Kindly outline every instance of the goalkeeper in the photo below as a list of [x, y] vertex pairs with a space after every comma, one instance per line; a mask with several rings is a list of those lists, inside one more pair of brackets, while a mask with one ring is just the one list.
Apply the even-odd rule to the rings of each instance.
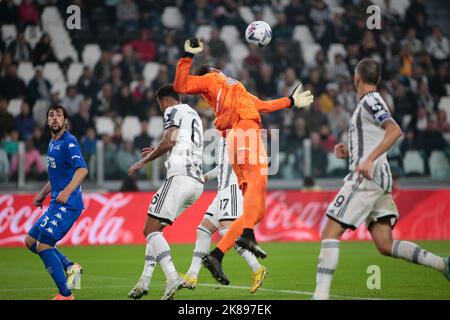
[[177, 65], [174, 88], [178, 93], [187, 94], [199, 94], [203, 96], [212, 109], [216, 117], [214, 123], [216, 127], [227, 139], [227, 150], [229, 159], [238, 179], [239, 187], [243, 193], [243, 214], [233, 222], [228, 231], [211, 253], [204, 256], [203, 263], [217, 281], [227, 285], [229, 282], [223, 271], [221, 264], [224, 254], [236, 244], [252, 252], [259, 258], [265, 258], [267, 254], [256, 243], [253, 228], [265, 215], [265, 198], [267, 186], [267, 156], [260, 136], [261, 120], [259, 112], [272, 112], [291, 107], [300, 108], [309, 106], [314, 98], [310, 91], [302, 92], [301, 85], [296, 88], [291, 96], [269, 101], [263, 101], [248, 92], [242, 83], [225, 75], [219, 70], [205, 66], [201, 67], [196, 75], [191, 75], [190, 70], [194, 55], [201, 52], [204, 47], [204, 43], [197, 39], [185, 40], [184, 47], [185, 51], [184, 55], [179, 61]]

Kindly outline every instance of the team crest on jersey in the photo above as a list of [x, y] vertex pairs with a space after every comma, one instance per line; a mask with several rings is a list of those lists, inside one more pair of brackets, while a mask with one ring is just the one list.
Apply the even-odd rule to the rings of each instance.
[[227, 78], [227, 84], [230, 85], [237, 85], [238, 83], [238, 81], [232, 78]]

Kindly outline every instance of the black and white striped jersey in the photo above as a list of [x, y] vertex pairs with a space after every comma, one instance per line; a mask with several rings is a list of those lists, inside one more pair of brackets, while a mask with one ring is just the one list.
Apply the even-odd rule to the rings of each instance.
[[164, 115], [164, 129], [175, 127], [179, 128], [175, 146], [173, 147], [165, 164], [167, 169], [167, 178], [178, 175], [183, 175], [192, 177], [202, 182], [203, 131], [203, 127], [201, 119], [196, 111], [186, 104], [180, 104], [166, 108]]
[[232, 184], [237, 184], [238, 180], [228, 159], [227, 146], [226, 138], [220, 137], [218, 146], [219, 150], [218, 168], [217, 176], [218, 182], [218, 191], [222, 190], [228, 187]]
[[[352, 180], [357, 178], [354, 172], [357, 165], [363, 162], [367, 157], [382, 141], [384, 137], [385, 131], [381, 126], [385, 121], [392, 120], [389, 110], [381, 95], [377, 92], [370, 92], [363, 96], [360, 100], [352, 116], [348, 133], [349, 165], [349, 174], [345, 180]], [[387, 160], [387, 154], [383, 153], [373, 164], [372, 173], [375, 183], [388, 192], [392, 192], [392, 175], [389, 164]]]

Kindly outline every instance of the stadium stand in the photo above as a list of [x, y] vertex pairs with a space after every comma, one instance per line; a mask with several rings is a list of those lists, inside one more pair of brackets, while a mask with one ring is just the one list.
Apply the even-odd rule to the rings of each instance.
[[[346, 141], [346, 125], [356, 102], [354, 92], [346, 89], [352, 84], [353, 69], [360, 58], [371, 56], [382, 62], [383, 72], [381, 92], [395, 118], [405, 132], [412, 130], [414, 135], [404, 152], [400, 143], [388, 154], [394, 169], [404, 175], [428, 175], [433, 179], [445, 181], [449, 176], [448, 170], [450, 155], [450, 92], [448, 26], [449, 9], [444, 0], [425, 1], [405, 0], [390, 1], [389, 7], [381, 0], [355, 2], [346, 0], [265, 1], [238, 0], [224, 1], [207, 1], [204, 8], [199, 2], [162, 0], [151, 9], [146, 1], [134, 0], [128, 2], [138, 10], [128, 23], [121, 10], [122, 1], [34, 1], [41, 15], [38, 23], [1, 23], [0, 51], [1, 55], [0, 83], [16, 83], [11, 91], [6, 85], [0, 85], [0, 96], [7, 99], [6, 111], [0, 109], [0, 117], [17, 116], [23, 101], [29, 102], [35, 125], [44, 129], [43, 139], [48, 139], [48, 131], [45, 126], [45, 111], [50, 104], [59, 102], [65, 97], [67, 85], [74, 85], [82, 96], [88, 112], [82, 116], [95, 130], [97, 140], [111, 141], [118, 150], [125, 140], [131, 141], [141, 130], [140, 120], [148, 120], [147, 132], [156, 141], [162, 132], [162, 118], [154, 96], [155, 90], [165, 82], [172, 82], [176, 63], [183, 51], [183, 40], [194, 35], [207, 40], [210, 48], [196, 58], [196, 64], [205, 63], [221, 69], [227, 74], [242, 81], [252, 93], [266, 99], [288, 95], [293, 83], [302, 82], [304, 86], [314, 91], [317, 101], [314, 109], [291, 112], [280, 112], [263, 117], [264, 127], [280, 128], [280, 172], [275, 177], [288, 180], [302, 178], [302, 141], [323, 126], [328, 126], [335, 141]], [[246, 43], [243, 34], [248, 23], [253, 20], [265, 20], [272, 26], [273, 38], [269, 46], [252, 51]], [[82, 30], [67, 30], [65, 26], [66, 6], [75, 3], [82, 6]], [[382, 30], [370, 30], [365, 27], [366, 7], [372, 3], [383, 8]], [[184, 101], [198, 107], [206, 129], [212, 127], [213, 116], [199, 97], [184, 97]], [[338, 161], [325, 150], [327, 157], [326, 177], [338, 176], [345, 167], [344, 161]], [[22, 31], [31, 50], [31, 58], [24, 61], [14, 48]], [[300, 137], [294, 133], [295, 118], [304, 118], [307, 126]], [[14, 130], [0, 131], [0, 147], [4, 147], [14, 135]], [[150, 60], [140, 59], [139, 49], [154, 47]], [[44, 80], [34, 80], [37, 66], [43, 67]], [[92, 73], [92, 77], [80, 78], [86, 65]], [[148, 40], [140, 40], [141, 29], [151, 35]], [[129, 45], [133, 48], [128, 58], [123, 48]], [[343, 62], [336, 67], [335, 60], [339, 54]], [[46, 34], [51, 38], [49, 44], [42, 40]], [[17, 77], [14, 73], [13, 65], [17, 65]], [[412, 43], [420, 50], [412, 50]], [[43, 84], [50, 81], [50, 89]], [[124, 103], [131, 108], [124, 111]], [[330, 137], [321, 137], [324, 143]]]

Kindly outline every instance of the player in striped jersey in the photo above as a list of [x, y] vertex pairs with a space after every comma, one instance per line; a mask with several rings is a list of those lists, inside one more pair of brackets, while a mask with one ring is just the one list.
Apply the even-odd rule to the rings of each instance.
[[[219, 233], [222, 237], [226, 233], [234, 220], [241, 216], [243, 209], [243, 197], [238, 185], [238, 180], [228, 159], [226, 142], [225, 138], [221, 137], [218, 144], [219, 150], [219, 155], [218, 164], [215, 168], [204, 175], [204, 182], [218, 178], [218, 191], [216, 196], [206, 212], [203, 220], [197, 229], [197, 238], [190, 267], [186, 274], [181, 275], [190, 289], [195, 289], [198, 281], [198, 276], [201, 266], [203, 256], [208, 253], [211, 242], [211, 238], [215, 231], [219, 229]], [[268, 273], [267, 268], [261, 265], [253, 253], [237, 245], [235, 247], [238, 254], [242, 256], [252, 271], [252, 286], [249, 288], [251, 293], [256, 292], [261, 286]]]
[[148, 215], [145, 226], [144, 232], [147, 242], [144, 270], [137, 284], [128, 294], [130, 298], [139, 299], [146, 293], [156, 264], [160, 264], [167, 279], [166, 290], [161, 300], [171, 299], [176, 291], [184, 286], [184, 281], [177, 272], [173, 263], [169, 246], [162, 233], [165, 226], [171, 225], [180, 214], [197, 200], [203, 192], [202, 169], [203, 139], [203, 129], [201, 120], [197, 112], [188, 105], [181, 103], [179, 95], [175, 92], [172, 85], [166, 85], [159, 88], [156, 94], [161, 110], [164, 114], [164, 133], [162, 139], [157, 147], [144, 149], [143, 158], [128, 169], [129, 176], [155, 159], [168, 153], [170, 154], [166, 162], [167, 172], [166, 179], [163, 185], [154, 195], [148, 210]]
[[339, 144], [335, 146], [335, 153], [338, 158], [349, 158], [349, 174], [344, 180], [344, 185], [328, 208], [327, 213], [328, 220], [321, 234], [321, 249], [318, 262], [316, 281], [316, 286], [313, 299], [319, 300], [328, 299], [333, 274], [338, 264], [340, 238], [347, 228], [355, 229], [365, 221], [367, 227], [377, 248], [381, 254], [401, 259], [433, 268], [443, 273], [450, 282], [450, 266], [448, 257], [443, 258], [428, 252], [411, 242], [399, 240], [393, 240], [392, 230], [398, 218], [398, 211], [392, 197], [392, 176], [387, 158], [387, 152], [402, 134], [400, 127], [393, 119], [381, 95], [376, 91], [381, 77], [381, 67], [374, 59], [364, 59], [356, 66], [354, 80], [359, 102], [352, 116], [349, 131], [349, 145]]

